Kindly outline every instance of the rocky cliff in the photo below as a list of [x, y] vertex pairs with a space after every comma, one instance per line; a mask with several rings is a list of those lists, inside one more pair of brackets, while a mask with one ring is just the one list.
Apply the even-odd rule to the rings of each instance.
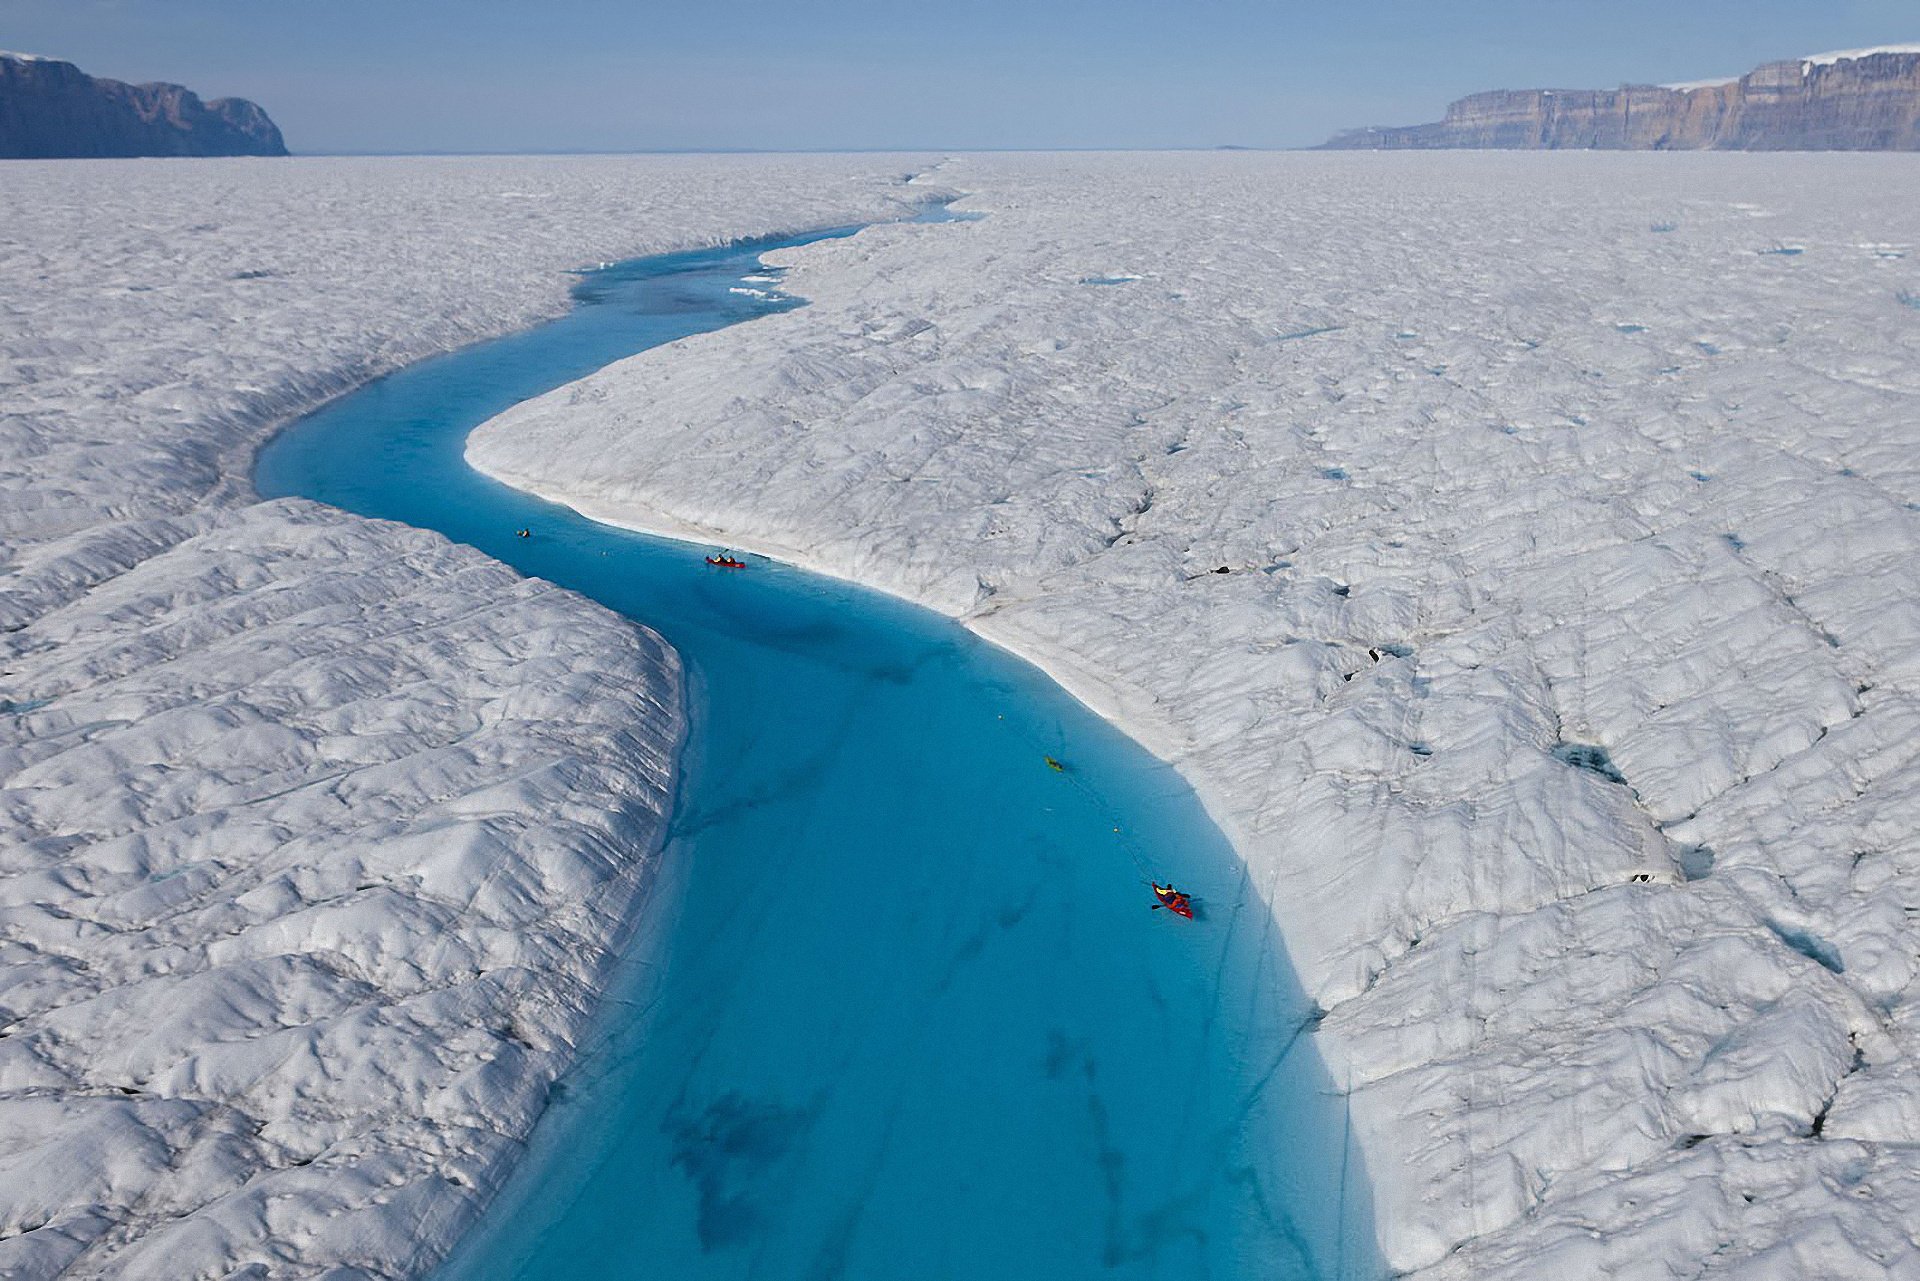
[[280, 131], [258, 105], [242, 99], [228, 98], [205, 102], [183, 86], [161, 83], [136, 85], [88, 76], [69, 62], [0, 52], [0, 158], [287, 155]]
[[1337, 149], [1361, 149], [1874, 150], [1920, 150], [1920, 45], [1829, 54], [1765, 65], [1735, 80], [1682, 86], [1631, 85], [1612, 90], [1532, 90], [1480, 92], [1451, 104], [1442, 122], [1410, 126], [1359, 129], [1340, 134], [1325, 145]]

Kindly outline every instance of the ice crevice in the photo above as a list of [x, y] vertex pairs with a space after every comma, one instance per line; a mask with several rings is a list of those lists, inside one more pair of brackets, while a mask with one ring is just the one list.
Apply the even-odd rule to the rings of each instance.
[[[1389, 1261], [1423, 1280], [1563, 1275], [1898, 1276], [1920, 1271], [1920, 930], [1910, 888], [1920, 873], [1920, 621], [1914, 579], [1920, 520], [1895, 498], [1920, 480], [1905, 429], [1920, 333], [1883, 315], [1887, 261], [1822, 246], [1916, 241], [1910, 175], [1834, 157], [1669, 157], [1657, 175], [1623, 157], [1262, 158], [964, 157], [941, 173], [990, 218], [956, 226], [885, 228], [779, 255], [807, 308], [632, 359], [481, 428], [469, 457], [500, 479], [646, 529], [692, 527], [924, 601], [1029, 656], [1187, 773], [1242, 853], [1309, 993], [1325, 1011], [1312, 1040], [1350, 1094]], [[1799, 258], [1754, 255], [1746, 215], [1709, 212], [1763, 204]], [[938, 344], [856, 342], [911, 316], [937, 328]], [[1597, 749], [1625, 785], [1554, 756], [1560, 744]], [[1080, 288], [1118, 263], [1138, 278], [1122, 289]], [[803, 425], [770, 440], [765, 420]]]

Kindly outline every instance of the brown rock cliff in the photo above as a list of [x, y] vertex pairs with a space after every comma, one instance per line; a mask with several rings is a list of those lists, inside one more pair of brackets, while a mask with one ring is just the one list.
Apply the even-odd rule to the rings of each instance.
[[0, 158], [59, 158], [82, 157], [287, 155], [279, 129], [259, 106], [246, 100], [230, 98], [205, 102], [183, 86], [161, 83], [136, 85], [88, 76], [70, 62], [0, 53]]
[[1894, 50], [1840, 58], [1769, 63], [1730, 83], [1691, 88], [1632, 85], [1613, 90], [1530, 90], [1481, 92], [1452, 103], [1440, 123], [1355, 130], [1336, 136], [1325, 146], [1340, 149], [1876, 150], [1920, 150], [1920, 51]]

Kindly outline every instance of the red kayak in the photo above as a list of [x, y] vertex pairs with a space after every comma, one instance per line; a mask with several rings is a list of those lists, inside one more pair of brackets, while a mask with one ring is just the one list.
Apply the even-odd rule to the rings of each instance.
[[1189, 895], [1176, 889], [1171, 884], [1163, 886], [1157, 883], [1152, 883], [1153, 892], [1159, 901], [1153, 905], [1152, 910], [1159, 910], [1163, 908], [1188, 920], [1194, 919], [1191, 899]]
[[716, 556], [710, 555], [705, 558], [707, 565], [730, 569], [740, 569], [746, 567], [746, 563], [725, 553]]

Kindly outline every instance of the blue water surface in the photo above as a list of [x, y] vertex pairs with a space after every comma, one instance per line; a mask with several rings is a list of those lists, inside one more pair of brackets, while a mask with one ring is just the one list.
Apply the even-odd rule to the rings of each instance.
[[[466, 433], [505, 408], [637, 351], [798, 304], [731, 292], [768, 251], [846, 230], [655, 257], [582, 275], [573, 312], [545, 326], [410, 367], [335, 402], [276, 437], [258, 458], [256, 486], [438, 531], [658, 629], [686, 659], [690, 734], [659, 871], [595, 1034], [555, 1092], [519, 1170], [441, 1274], [450, 1281], [581, 1278], [1062, 1281], [1072, 1278], [1344, 1278], [1380, 1276], [1364, 1179], [1349, 1144], [1344, 1104], [1301, 1031], [1313, 1023], [1261, 900], [1182, 779], [1029, 666], [929, 611], [751, 556], [744, 572], [708, 568], [704, 548], [618, 531], [489, 481], [462, 461]], [[1203, 918], [1191, 924], [1150, 909], [1149, 875], [1193, 891]]]

